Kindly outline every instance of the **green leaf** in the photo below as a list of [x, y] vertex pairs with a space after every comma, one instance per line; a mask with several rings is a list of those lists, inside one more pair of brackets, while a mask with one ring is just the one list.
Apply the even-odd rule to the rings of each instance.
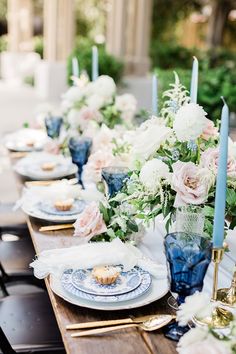
[[134, 232], [138, 232], [138, 226], [134, 221], [130, 221], [130, 219], [127, 223], [128, 228], [132, 231]]
[[236, 192], [232, 189], [228, 188], [226, 192], [226, 199], [227, 203], [231, 206], [235, 206], [236, 204]]
[[103, 218], [106, 224], [109, 223], [110, 218], [108, 212], [108, 211], [101, 202], [99, 205], [99, 208], [102, 214], [103, 214]]
[[204, 206], [203, 211], [205, 216], [208, 217], [214, 217], [214, 208], [209, 206]]

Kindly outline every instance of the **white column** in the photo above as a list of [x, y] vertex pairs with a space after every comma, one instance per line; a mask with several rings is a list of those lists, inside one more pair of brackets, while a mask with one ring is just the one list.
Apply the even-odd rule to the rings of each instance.
[[110, 0], [109, 5], [109, 9], [107, 19], [107, 32], [106, 45], [108, 52], [119, 58], [123, 59], [125, 63], [125, 72], [128, 74], [144, 75], [148, 72], [150, 63], [149, 58], [150, 33], [151, 29], [151, 18], [152, 14], [153, 0]]
[[7, 5], [7, 10], [8, 32], [8, 49], [10, 52], [31, 51], [32, 49], [33, 25], [33, 5], [32, 0], [8, 0]]
[[73, 48], [74, 40], [74, 0], [44, 0], [44, 58], [51, 61], [62, 61], [66, 60], [68, 56], [71, 52]]

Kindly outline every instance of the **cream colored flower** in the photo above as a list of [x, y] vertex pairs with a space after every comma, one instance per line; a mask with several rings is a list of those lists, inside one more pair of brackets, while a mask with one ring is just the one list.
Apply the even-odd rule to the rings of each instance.
[[205, 117], [207, 113], [204, 111], [202, 107], [197, 104], [193, 103], [188, 103], [190, 104], [186, 104], [179, 109], [176, 114], [173, 125], [173, 128], [179, 141], [185, 141], [196, 140], [203, 132], [207, 125], [208, 119]]
[[177, 313], [177, 320], [181, 326], [184, 326], [195, 316], [200, 319], [210, 315], [213, 309], [214, 305], [210, 300], [210, 296], [206, 295], [208, 294], [196, 292], [195, 294], [186, 298], [185, 303], [181, 304]]
[[168, 179], [170, 174], [169, 171], [169, 167], [162, 161], [158, 159], [154, 159], [147, 161], [143, 166], [140, 172], [140, 181], [144, 186], [147, 191], [156, 194], [160, 188], [160, 183], [162, 178], [167, 179]]

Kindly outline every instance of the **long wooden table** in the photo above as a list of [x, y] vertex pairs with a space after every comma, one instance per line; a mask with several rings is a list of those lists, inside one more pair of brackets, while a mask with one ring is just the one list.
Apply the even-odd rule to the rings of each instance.
[[[144, 307], [132, 310], [116, 311], [101, 311], [84, 308], [70, 304], [53, 293], [50, 287], [49, 280], [46, 278], [46, 283], [47, 289], [67, 353], [70, 354], [131, 354], [172, 354], [176, 353], [176, 343], [165, 338], [161, 330], [153, 332], [145, 332], [136, 328], [130, 328], [106, 334], [88, 337], [76, 338], [71, 338], [71, 331], [66, 331], [66, 325], [68, 324], [98, 320], [125, 318], [131, 315], [136, 316], [161, 313], [170, 313], [172, 312], [167, 303], [168, 295], [162, 299]], [[37, 254], [47, 249], [60, 248], [72, 246], [78, 244], [78, 239], [72, 237], [72, 230], [68, 230], [44, 233], [39, 232], [39, 227], [47, 224], [32, 218], [27, 218], [27, 222], [35, 249]], [[15, 175], [15, 181], [21, 190], [22, 185], [22, 181]], [[8, 184], [7, 187], [12, 188]]]

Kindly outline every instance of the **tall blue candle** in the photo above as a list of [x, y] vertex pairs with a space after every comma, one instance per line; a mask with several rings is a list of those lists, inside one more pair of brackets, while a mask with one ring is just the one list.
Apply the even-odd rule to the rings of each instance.
[[198, 61], [196, 57], [193, 58], [192, 72], [191, 81], [190, 94], [191, 102], [193, 103], [197, 103], [198, 84]]
[[226, 103], [224, 103], [221, 116], [220, 142], [219, 153], [219, 159], [217, 177], [216, 185], [215, 204], [214, 222], [213, 235], [213, 248], [223, 248], [224, 233], [225, 213], [226, 198], [227, 176], [228, 145], [229, 121], [229, 111], [228, 107]]
[[92, 49], [92, 81], [94, 81], [98, 78], [99, 74], [98, 65], [98, 50], [96, 46], [93, 46]]
[[157, 76], [154, 74], [153, 73], [152, 80], [152, 111], [153, 115], [157, 116], [158, 112], [158, 87]]
[[78, 78], [79, 76], [79, 66], [78, 59], [75, 57], [73, 57], [72, 60], [72, 72], [73, 76]]

